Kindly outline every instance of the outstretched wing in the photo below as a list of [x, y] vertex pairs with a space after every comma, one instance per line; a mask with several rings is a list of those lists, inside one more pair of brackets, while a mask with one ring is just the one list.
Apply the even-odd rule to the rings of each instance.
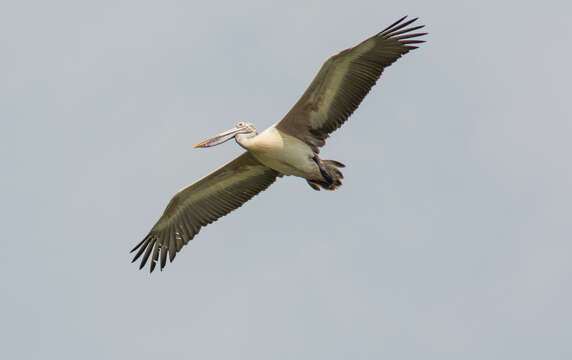
[[133, 262], [143, 255], [141, 262], [140, 269], [144, 267], [152, 253], [152, 258], [149, 271], [153, 271], [160, 257], [160, 269], [164, 268], [168, 253], [171, 263], [179, 251], [199, 232], [201, 227], [211, 223], [239, 207], [272, 184], [278, 175], [276, 171], [261, 164], [250, 153], [246, 152], [219, 169], [176, 193], [169, 203], [163, 214], [148, 234], [131, 252], [138, 250], [134, 258]]
[[418, 19], [416, 18], [404, 22], [405, 16], [386, 29], [353, 47], [345, 50], [333, 56], [327, 60], [300, 99], [281, 121], [276, 124], [277, 129], [296, 137], [310, 145], [317, 153], [327, 137], [344, 123], [355, 110], [379, 78], [385, 67], [390, 65], [404, 54], [415, 48], [414, 44], [425, 42], [419, 38], [427, 33], [411, 33], [425, 26], [406, 27]]

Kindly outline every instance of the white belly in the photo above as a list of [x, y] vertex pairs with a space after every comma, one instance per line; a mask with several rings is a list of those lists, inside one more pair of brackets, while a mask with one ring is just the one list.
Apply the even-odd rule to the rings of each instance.
[[285, 175], [292, 175], [310, 179], [320, 179], [321, 175], [317, 166], [313, 159], [314, 154], [311, 148], [301, 140], [281, 132], [273, 127], [266, 130], [255, 137], [248, 142], [247, 148], [255, 158], [265, 165]]

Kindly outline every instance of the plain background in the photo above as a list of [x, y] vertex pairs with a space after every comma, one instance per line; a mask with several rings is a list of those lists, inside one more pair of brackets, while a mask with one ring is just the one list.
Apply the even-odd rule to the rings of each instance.
[[[2, 239], [0, 243], [0, 343], [5, 359], [150, 359], [160, 357], [198, 359], [372, 359], [563, 359], [572, 357], [571, 164], [572, 25], [570, 1], [301, 1], [188, 2], [100, 1], [3, 2], [0, 6], [0, 115]], [[128, 252], [154, 224], [175, 191], [227, 162], [242, 151], [234, 142], [206, 150], [192, 150], [192, 145], [241, 121], [251, 121], [261, 130], [279, 120], [296, 101], [327, 57], [365, 39], [407, 13], [427, 25], [427, 42], [392, 65], [345, 126], [330, 138], [321, 155], [346, 163], [344, 185], [336, 192], [315, 192], [300, 178], [284, 178], [236, 212], [203, 229], [163, 272], [138, 271]]]

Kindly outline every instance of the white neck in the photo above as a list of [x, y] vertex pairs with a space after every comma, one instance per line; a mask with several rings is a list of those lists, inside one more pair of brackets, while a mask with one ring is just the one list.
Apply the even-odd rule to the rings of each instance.
[[242, 147], [245, 149], [248, 149], [252, 143], [253, 139], [258, 135], [256, 134], [250, 133], [248, 134], [237, 134], [235, 137], [236, 142]]

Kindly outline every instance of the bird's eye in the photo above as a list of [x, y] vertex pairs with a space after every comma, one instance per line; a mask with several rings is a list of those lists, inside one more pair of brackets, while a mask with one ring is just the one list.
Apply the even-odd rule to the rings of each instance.
[[244, 122], [240, 122], [236, 125], [239, 127], [241, 127], [245, 126], [245, 123]]

